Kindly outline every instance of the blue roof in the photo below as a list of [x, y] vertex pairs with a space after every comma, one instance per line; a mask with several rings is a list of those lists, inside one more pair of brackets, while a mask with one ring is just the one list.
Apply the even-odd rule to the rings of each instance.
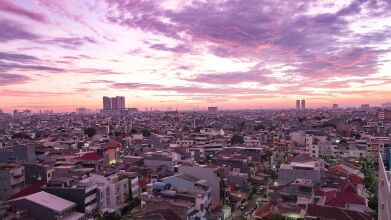
[[158, 182], [154, 182], [156, 183], [153, 183], [152, 187], [154, 188], [152, 189], [162, 190], [166, 189], [170, 187], [170, 184], [168, 183]]

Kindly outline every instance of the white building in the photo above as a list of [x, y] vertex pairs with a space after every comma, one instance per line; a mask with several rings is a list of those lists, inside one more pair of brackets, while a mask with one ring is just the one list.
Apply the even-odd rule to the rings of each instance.
[[390, 171], [386, 171], [384, 165], [381, 155], [382, 154], [378, 154], [378, 158], [379, 158], [378, 162], [379, 166], [378, 177], [378, 219], [381, 220], [387, 220], [391, 219], [391, 176]]
[[90, 178], [97, 183], [100, 195], [99, 196], [99, 207], [100, 211], [105, 212], [105, 211], [112, 212], [118, 211], [127, 205], [126, 201], [129, 199], [129, 182], [128, 178], [122, 178], [117, 174], [111, 175], [106, 177], [102, 175], [96, 174], [90, 174]]

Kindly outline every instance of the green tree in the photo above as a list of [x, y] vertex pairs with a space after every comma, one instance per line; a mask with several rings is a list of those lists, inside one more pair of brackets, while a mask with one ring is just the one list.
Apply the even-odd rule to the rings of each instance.
[[90, 128], [85, 129], [84, 133], [90, 138], [94, 136], [96, 133], [96, 129], [93, 127], [88, 127]]
[[262, 219], [269, 220], [283, 220], [287, 219], [282, 215], [277, 213], [273, 213], [264, 218]]
[[256, 125], [254, 128], [255, 131], [263, 130], [266, 128], [262, 125]]
[[110, 213], [106, 212], [102, 214], [99, 214], [96, 218], [96, 220], [121, 220], [121, 216], [115, 213]]
[[242, 136], [240, 135], [236, 135], [235, 133], [231, 139], [231, 144], [243, 144], [244, 142], [244, 140]]
[[142, 132], [144, 137], [149, 137], [151, 135], [151, 131], [149, 129], [145, 128], [142, 130]]

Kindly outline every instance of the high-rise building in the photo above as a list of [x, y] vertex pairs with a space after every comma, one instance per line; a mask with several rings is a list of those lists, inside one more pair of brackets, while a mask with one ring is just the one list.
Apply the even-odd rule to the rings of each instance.
[[118, 109], [118, 105], [116, 97], [111, 97], [111, 106], [113, 110], [114, 110]]
[[125, 107], [125, 97], [123, 96], [110, 97], [104, 96], [103, 99], [103, 109], [106, 110], [115, 110], [124, 109]]
[[386, 121], [391, 121], [391, 109], [383, 108], [384, 109], [379, 109], [377, 115], [379, 120]]
[[338, 104], [333, 104], [332, 108], [334, 109], [338, 109], [339, 105], [338, 107]]
[[218, 110], [218, 107], [214, 106], [215, 107], [208, 107], [208, 113], [212, 114], [216, 114]]
[[103, 109], [106, 110], [110, 110], [112, 108], [111, 103], [111, 99], [109, 97], [105, 96], [103, 98]]
[[116, 96], [117, 101], [118, 105], [119, 110], [120, 109], [124, 109], [125, 107], [125, 97], [123, 96]]
[[300, 110], [300, 100], [296, 100], [296, 109], [299, 110]]
[[303, 111], [306, 107], [305, 104], [305, 100], [303, 100], [305, 99], [301, 100], [301, 108]]

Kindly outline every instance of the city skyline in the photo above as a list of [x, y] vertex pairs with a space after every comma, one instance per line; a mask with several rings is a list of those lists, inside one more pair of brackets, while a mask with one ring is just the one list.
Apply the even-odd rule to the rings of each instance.
[[340, 107], [353, 106], [357, 107], [365, 103], [375, 107], [390, 101], [391, 91], [391, 34], [388, 27], [391, 22], [391, 4], [386, 1], [319, 1], [315, 3], [306, 1], [267, 1], [263, 0], [213, 1], [121, 1], [117, 0], [97, 1], [19, 1], [0, 0], [0, 11], [0, 108], [7, 112], [17, 109], [52, 109], [56, 112], [68, 112], [80, 107], [95, 109], [101, 108], [103, 96], [113, 97], [119, 94], [126, 97], [126, 106], [142, 109], [172, 107], [179, 110], [204, 109], [212, 105], [224, 109], [293, 108], [295, 99], [307, 99], [307, 108], [327, 106], [338, 103]]

